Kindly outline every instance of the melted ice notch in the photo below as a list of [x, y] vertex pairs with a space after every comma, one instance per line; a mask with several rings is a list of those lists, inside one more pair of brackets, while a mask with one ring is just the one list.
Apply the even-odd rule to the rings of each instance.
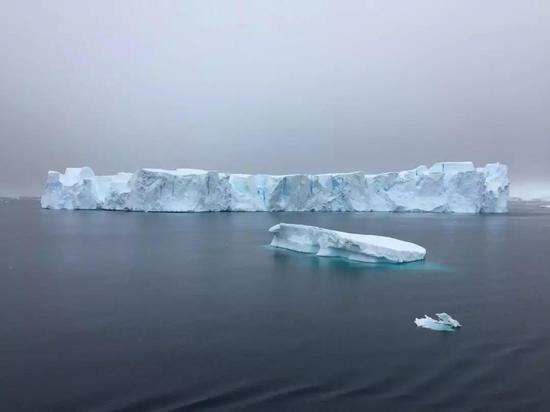
[[295, 224], [280, 223], [268, 229], [274, 236], [270, 246], [288, 249], [300, 252], [314, 254], [321, 256], [340, 257], [355, 261], [375, 263], [397, 263], [410, 262], [424, 259], [426, 252], [424, 248], [416, 244], [388, 237], [371, 235], [348, 233], [311, 226]]
[[426, 315], [422, 318], [416, 318], [414, 322], [417, 326], [433, 330], [440, 331], [453, 331], [456, 329], [461, 327], [461, 324], [456, 320], [446, 313], [436, 313], [438, 320], [432, 318]]

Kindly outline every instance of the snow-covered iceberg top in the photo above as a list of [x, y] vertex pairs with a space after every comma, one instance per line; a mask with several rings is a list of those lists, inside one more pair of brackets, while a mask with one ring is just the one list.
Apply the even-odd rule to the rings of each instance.
[[438, 319], [437, 320], [425, 315], [424, 318], [416, 318], [414, 322], [419, 327], [425, 328], [438, 331], [453, 331], [456, 329], [461, 327], [461, 324], [456, 320], [446, 313], [437, 313], [436, 315]]
[[96, 176], [90, 167], [66, 169], [65, 174], [54, 171], [49, 172], [41, 202], [42, 207], [53, 209], [89, 209], [178, 212], [227, 211], [391, 211], [479, 213], [499, 213], [507, 211], [509, 185], [506, 166], [496, 163], [477, 168], [470, 162], [446, 162], [436, 164], [429, 168], [422, 166], [412, 170], [371, 175], [362, 172], [319, 174], [265, 175], [233, 174], [195, 169], [183, 169], [169, 170], [143, 168], [134, 173], [122, 173], [106, 176]]
[[316, 254], [317, 256], [340, 257], [355, 261], [368, 262], [401, 263], [415, 261], [424, 259], [426, 252], [424, 248], [416, 244], [389, 237], [342, 232], [313, 226], [281, 223], [268, 229], [274, 236], [270, 246], [306, 253]]

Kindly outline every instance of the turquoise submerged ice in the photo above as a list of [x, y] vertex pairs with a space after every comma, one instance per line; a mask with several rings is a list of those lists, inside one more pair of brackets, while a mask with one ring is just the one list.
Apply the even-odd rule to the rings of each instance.
[[414, 322], [419, 327], [425, 328], [437, 331], [453, 331], [462, 326], [459, 322], [446, 313], [437, 313], [436, 315], [438, 319], [437, 320], [425, 315], [424, 318], [416, 318]]
[[495, 163], [476, 168], [471, 162], [445, 162], [436, 164], [431, 167], [421, 166], [413, 170], [376, 174], [366, 174], [362, 172], [319, 174], [265, 175], [233, 174], [195, 169], [141, 169], [134, 173], [122, 173], [106, 176], [96, 176], [90, 167], [66, 169], [65, 173], [49, 171], [41, 202], [42, 207], [54, 209], [90, 209], [183, 212], [228, 211], [355, 211], [359, 212], [378, 211], [407, 212], [503, 213], [507, 211], [509, 185], [506, 165]]
[[374, 263], [400, 263], [416, 261], [424, 259], [426, 252], [424, 248], [416, 244], [388, 237], [381, 236], [350, 233], [304, 225], [280, 223], [268, 229], [274, 236], [270, 246], [329, 257], [340, 257], [355, 261]]

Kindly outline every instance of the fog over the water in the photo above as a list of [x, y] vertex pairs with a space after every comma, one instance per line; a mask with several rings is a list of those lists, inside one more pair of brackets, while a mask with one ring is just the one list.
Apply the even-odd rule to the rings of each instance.
[[442, 160], [472, 160], [479, 164], [500, 161], [510, 165], [512, 182], [520, 187], [550, 186], [550, 2], [522, 0], [448, 1], [320, 1], [316, 0], [268, 1], [119, 1], [29, 0], [0, 2], [0, 194], [39, 194], [48, 169], [61, 170], [68, 166], [90, 165], [99, 175], [145, 167], [194, 167], [236, 172], [290, 173], [364, 170], [370, 172], [405, 169]]

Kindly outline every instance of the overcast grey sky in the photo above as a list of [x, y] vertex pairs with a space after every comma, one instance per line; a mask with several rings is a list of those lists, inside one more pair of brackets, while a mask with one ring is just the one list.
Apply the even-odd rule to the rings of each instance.
[[370, 172], [405, 169], [442, 160], [472, 160], [480, 164], [497, 161], [509, 164], [514, 184], [550, 182], [550, 1], [463, 0], [293, 1], [192, 1], [0, 0], [0, 193], [39, 194], [48, 169], [62, 170], [68, 166], [90, 165], [99, 175], [145, 167], [193, 167], [228, 171], [278, 173], [364, 170]]

